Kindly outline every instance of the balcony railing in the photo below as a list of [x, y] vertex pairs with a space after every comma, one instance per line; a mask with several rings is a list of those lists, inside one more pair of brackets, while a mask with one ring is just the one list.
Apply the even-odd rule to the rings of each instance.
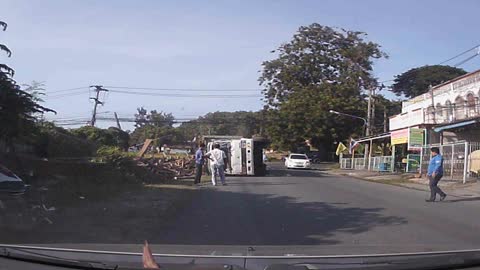
[[430, 107], [425, 110], [425, 124], [443, 124], [448, 123], [480, 117], [480, 104], [470, 105], [463, 105], [453, 104], [449, 106], [443, 106], [434, 108]]

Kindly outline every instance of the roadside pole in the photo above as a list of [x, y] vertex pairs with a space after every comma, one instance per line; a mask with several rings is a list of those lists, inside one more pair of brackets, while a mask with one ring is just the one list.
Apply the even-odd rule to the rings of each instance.
[[392, 155], [391, 168], [391, 172], [394, 172], [395, 162], [395, 151], [396, 145], [392, 145]]
[[468, 167], [469, 159], [467, 157], [469, 154], [469, 143], [467, 142], [465, 142], [464, 160], [464, 164], [463, 179], [463, 184], [465, 184], [466, 183]]
[[91, 126], [95, 126], [96, 120], [97, 108], [98, 104], [103, 105], [104, 103], [99, 100], [99, 96], [100, 92], [108, 92], [108, 90], [103, 88], [103, 86], [99, 85], [93, 85], [95, 86], [90, 86], [95, 88], [94, 90], [96, 93], [96, 97], [94, 98], [89, 98], [93, 100], [94, 100], [94, 105], [91, 122]]

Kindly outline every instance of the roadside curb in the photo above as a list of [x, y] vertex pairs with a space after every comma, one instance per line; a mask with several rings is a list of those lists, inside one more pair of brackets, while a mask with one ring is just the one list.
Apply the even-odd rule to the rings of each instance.
[[[405, 184], [396, 182], [380, 181], [374, 180], [359, 176], [355, 175], [351, 175], [346, 173], [333, 173], [330, 171], [325, 171], [325, 173], [326, 173], [333, 176], [340, 176], [349, 177], [364, 181], [369, 182], [394, 186], [401, 187], [407, 189], [420, 191], [425, 192], [429, 192], [430, 190], [428, 186], [428, 185], [423, 184], [414, 182], [409, 180], [404, 180], [410, 182]], [[451, 193], [447, 193], [452, 197], [454, 197], [461, 198], [479, 196], [477, 193], [473, 192], [466, 191], [466, 192], [471, 194], [460, 195], [455, 193], [456, 192]], [[450, 189], [452, 187], [443, 187], [446, 189]], [[411, 185], [417, 185], [420, 187], [413, 186]]]

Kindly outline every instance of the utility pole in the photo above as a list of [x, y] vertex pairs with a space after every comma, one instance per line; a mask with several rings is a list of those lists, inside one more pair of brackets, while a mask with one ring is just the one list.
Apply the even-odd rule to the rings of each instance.
[[375, 115], [375, 89], [372, 89], [372, 96], [371, 107], [372, 111], [371, 114], [371, 119], [369, 119], [369, 125], [370, 133], [372, 134], [374, 133]]
[[121, 127], [120, 122], [118, 116], [116, 112], [114, 112], [114, 116], [117, 124], [117, 128], [121, 130]]
[[368, 101], [367, 114], [367, 118], [366, 133], [365, 131], [366, 136], [368, 136], [370, 135], [370, 131], [371, 115], [371, 111], [372, 101], [371, 103], [372, 97], [372, 88], [369, 88], [368, 91]]
[[96, 118], [96, 113], [98, 104], [103, 105], [104, 103], [99, 100], [99, 96], [100, 92], [105, 91], [103, 92], [108, 92], [108, 90], [103, 88], [103, 86], [99, 85], [93, 85], [94, 91], [96, 92], [96, 97], [94, 98], [89, 98], [93, 100], [94, 100], [94, 106], [91, 123], [91, 126], [95, 126]]
[[387, 109], [385, 105], [384, 106], [383, 122], [383, 132], [386, 133], [387, 131]]
[[431, 96], [432, 108], [432, 116], [433, 124], [437, 123], [436, 122], [435, 115], [436, 114], [435, 111], [435, 106], [434, 97], [433, 88], [431, 84], [429, 87], [429, 91]]

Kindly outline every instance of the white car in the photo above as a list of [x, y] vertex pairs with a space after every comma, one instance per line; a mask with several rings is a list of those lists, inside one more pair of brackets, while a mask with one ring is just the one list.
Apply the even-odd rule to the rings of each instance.
[[309, 158], [304, 154], [298, 154], [292, 153], [287, 157], [285, 161], [285, 165], [288, 169], [293, 168], [298, 168], [309, 169], [311, 168], [311, 164]]

